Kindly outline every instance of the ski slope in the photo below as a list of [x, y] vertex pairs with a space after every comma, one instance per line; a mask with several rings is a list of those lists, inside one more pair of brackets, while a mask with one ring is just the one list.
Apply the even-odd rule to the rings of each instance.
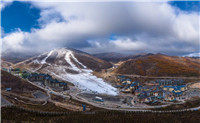
[[[71, 66], [58, 66], [54, 64], [50, 64], [50, 67], [52, 67], [48, 70], [53, 74], [63, 79], [72, 83], [80, 89], [85, 92], [96, 93], [111, 95], [116, 95], [118, 94], [118, 90], [109, 84], [104, 81], [103, 79], [99, 78], [98, 78], [91, 73], [94, 72], [90, 69], [89, 69], [84, 65], [80, 62], [79, 63], [78, 59], [74, 56], [73, 51], [65, 49], [60, 49], [58, 50], [52, 50], [52, 51], [48, 53], [47, 57], [45, 57], [42, 61], [41, 59], [41, 64], [45, 64], [45, 63], [49, 64], [46, 61], [47, 58], [50, 57], [53, 52], [57, 52], [57, 57], [63, 57], [64, 55], [64, 60]], [[65, 71], [66, 68], [77, 72], [79, 74], [73, 74]], [[82, 69], [75, 64], [81, 65], [83, 69]], [[73, 63], [72, 60], [76, 62], [76, 64]]]

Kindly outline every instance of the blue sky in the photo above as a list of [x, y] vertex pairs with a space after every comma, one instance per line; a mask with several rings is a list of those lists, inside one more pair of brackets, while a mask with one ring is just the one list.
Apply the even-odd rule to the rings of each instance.
[[[160, 4], [154, 3], [147, 5], [144, 3], [137, 3], [131, 2], [131, 4], [127, 3], [98, 3], [98, 5], [95, 3], [87, 4], [89, 3], [54, 3], [56, 4], [33, 2], [13, 2], [5, 6], [1, 12], [2, 18], [1, 24], [3, 31], [4, 44], [7, 50], [26, 50], [32, 47], [38, 48], [38, 51], [43, 52], [42, 49], [46, 50], [50, 48], [66, 46], [75, 48], [93, 53], [100, 52], [118, 52], [127, 53], [154, 52], [152, 53], [162, 52], [167, 54], [178, 55], [190, 54], [191, 53], [198, 52], [197, 43], [195, 35], [197, 30], [196, 27], [188, 27], [198, 23], [199, 2], [194, 2], [179, 1], [175, 2], [171, 2]], [[185, 32], [178, 28], [183, 28], [183, 30], [191, 29], [192, 34], [183, 35]], [[42, 45], [47, 43], [49, 44], [45, 47], [38, 46], [36, 40], [40, 41]], [[176, 49], [187, 46], [188, 46], [187, 50], [178, 50]], [[186, 21], [187, 25], [183, 27], [179, 26]], [[178, 34], [171, 34], [170, 30], [174, 31]], [[169, 46], [166, 48], [159, 48], [165, 45]], [[12, 38], [16, 36], [16, 42]], [[148, 16], [149, 22], [145, 21]], [[153, 47], [154, 43], [159, 46]], [[170, 16], [174, 18], [174, 20], [170, 19]], [[53, 38], [48, 38], [55, 34]], [[156, 11], [157, 6], [160, 10]], [[156, 44], [155, 40], [160, 42]], [[123, 9], [123, 7], [127, 7], [127, 9]], [[134, 5], [136, 9], [133, 9]], [[191, 39], [191, 42], [187, 41]], [[173, 42], [170, 45], [169, 42]], [[176, 12], [178, 11], [178, 16]], [[166, 40], [171, 40], [167, 42]], [[50, 36], [45, 37], [46, 35]], [[109, 48], [114, 47], [116, 48]]]
[[179, 8], [180, 9], [188, 12], [199, 11], [200, 6], [200, 2], [198, 1], [170, 1], [169, 4], [171, 4], [171, 5]]
[[5, 7], [2, 12], [2, 21], [1, 25], [3, 28], [5, 33], [9, 33], [15, 31], [15, 29], [19, 28], [20, 29], [23, 31], [30, 31], [31, 28], [37, 28], [39, 27], [37, 19], [38, 20], [40, 16], [40, 9], [32, 6], [31, 5], [30, 3], [17, 2], [13, 2], [13, 3]]
[[[34, 6], [32, 6], [30, 2], [20, 2], [16, 1], [11, 4], [5, 7], [2, 12], [2, 22], [1, 26], [3, 27], [5, 33], [9, 33], [15, 31], [16, 29], [20, 29], [23, 31], [28, 31], [28, 33], [31, 29], [32, 28], [39, 28], [39, 25], [38, 20], [40, 16], [40, 8], [38, 8]], [[186, 1], [170, 1], [169, 4], [173, 6], [177, 7], [182, 10], [188, 12], [199, 11], [200, 5], [198, 1], [194, 1], [190, 2]]]

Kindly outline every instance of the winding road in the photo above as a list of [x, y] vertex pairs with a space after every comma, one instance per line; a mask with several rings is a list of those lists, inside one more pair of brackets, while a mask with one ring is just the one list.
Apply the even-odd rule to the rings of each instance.
[[[93, 105], [93, 106], [106, 109], [111, 110], [118, 110], [125, 111], [142, 112], [150, 112], [155, 113], [172, 112], [176, 112], [193, 111], [200, 110], [200, 106], [193, 108], [184, 109], [176, 110], [163, 111], [147, 110], [143, 108], [150, 108], [148, 107], [142, 107], [143, 109], [138, 108], [140, 107], [118, 107], [117, 109], [116, 105], [114, 106], [109, 107], [101, 103], [97, 103], [89, 101], [77, 95], [80, 93], [71, 93], [69, 94], [71, 95], [69, 96], [62, 94], [63, 93], [53, 91], [50, 87], [45, 87], [45, 88], [33, 82], [31, 82], [27, 80], [27, 82], [28, 82], [33, 85], [41, 89], [45, 90], [49, 98], [48, 99], [52, 98], [51, 97], [50, 93], [52, 93], [63, 97], [66, 98], [70, 99], [70, 96], [73, 98], [74, 99], [79, 101], [82, 102]], [[50, 100], [56, 104], [62, 106], [60, 107], [64, 107], [68, 105], [62, 104], [64, 103], [60, 104], [57, 102]], [[169, 105], [165, 105], [163, 106], [157, 106], [157, 108], [159, 108], [164, 107]], [[164, 78], [162, 77], [152, 77], [155, 78]], [[31, 99], [30, 100], [34, 101], [37, 99]], [[170, 77], [172, 78], [178, 78], [176, 77]], [[30, 99], [28, 98], [26, 97], [26, 99]], [[168, 78], [169, 78], [169, 77], [165, 77]], [[24, 96], [23, 98], [25, 98]]]

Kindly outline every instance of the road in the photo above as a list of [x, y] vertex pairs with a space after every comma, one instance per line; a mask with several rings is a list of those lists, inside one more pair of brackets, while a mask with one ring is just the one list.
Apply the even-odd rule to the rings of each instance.
[[[114, 107], [117, 105], [113, 105], [112, 107], [109, 107], [101, 103], [100, 104], [93, 102], [91, 102], [77, 95], [80, 93], [70, 93], [70, 95], [72, 98], [81, 102], [86, 102], [84, 103], [90, 104], [96, 107], [102, 108], [110, 110], [118, 110], [125, 111], [123, 110], [127, 111], [140, 112], [159, 112], [157, 113], [161, 112], [159, 113], [166, 112], [175, 112], [190, 111], [199, 110], [200, 108], [200, 106], [198, 107], [186, 109], [177, 110], [163, 111], [158, 111], [150, 110], [140, 109], [137, 107], [122, 107], [118, 108]], [[27, 80], [27, 82], [28, 82], [33, 85], [46, 91], [49, 96], [49, 99], [51, 95], [50, 94], [50, 93], [54, 93], [55, 94], [66, 98], [70, 98], [70, 97], [63, 94], [62, 93], [53, 91], [50, 87], [47, 87], [45, 88]], [[62, 104], [61, 104], [54, 102], [55, 103], [58, 105], [62, 106], [64, 107], [68, 105]], [[164, 106], [157, 106], [159, 108]], [[141, 107], [144, 108], [149, 108], [147, 107]], [[162, 77], [157, 77], [160, 78]], [[175, 77], [170, 77], [173, 78]], [[130, 76], [132, 76], [131, 74]]]
[[131, 77], [135, 77], [148, 78], [162, 79], [198, 79], [196, 80], [200, 79], [200, 77], [168, 77], [164, 76], [162, 77], [158, 77], [144, 76], [137, 75], [125, 74], [118, 74], [116, 75], [121, 75]]
[[[42, 101], [46, 102], [50, 97], [49, 97], [42, 99], [31, 98], [23, 96], [21, 96], [17, 94], [9, 92], [3, 91], [2, 90], [2, 94], [10, 97], [10, 95], [14, 96], [15, 98], [15, 100], [17, 100], [23, 103], [26, 103], [24, 101], [17, 99], [19, 98], [32, 101], [35, 102], [44, 102]], [[26, 104], [28, 104], [27, 102]]]
[[[92, 102], [89, 101], [85, 99], [78, 96], [76, 95], [78, 94], [71, 94], [72, 98], [79, 101], [84, 102], [88, 104], [90, 104], [96, 107], [102, 108], [110, 110], [126, 111], [141, 112], [147, 112], [158, 113], [173, 112], [180, 112], [189, 111], [193, 111], [200, 110], [200, 106], [198, 107], [185, 109], [175, 110], [162, 111], [150, 110], [151, 109], [146, 110], [143, 108], [149, 108], [147, 107], [139, 107], [144, 109], [139, 109], [138, 107], [134, 107], [130, 108], [124, 107], [117, 108], [113, 107], [108, 107], [105, 105], [99, 104]], [[161, 108], [169, 105], [165, 105], [163, 106], [158, 106], [155, 108]], [[153, 108], [152, 106], [151, 108]]]

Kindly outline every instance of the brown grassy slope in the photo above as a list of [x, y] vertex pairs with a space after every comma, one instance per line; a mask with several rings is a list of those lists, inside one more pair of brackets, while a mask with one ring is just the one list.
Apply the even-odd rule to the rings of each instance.
[[6, 68], [10, 68], [8, 67], [12, 66], [14, 65], [10, 62], [8, 62], [2, 59], [1, 62], [1, 67]]
[[198, 123], [200, 119], [199, 114], [200, 116], [200, 111], [189, 112], [173, 113], [148, 113], [150, 112], [142, 113], [127, 112], [113, 111], [105, 111], [93, 113], [83, 114], [85, 113], [75, 112], [70, 112], [66, 111], [67, 114], [63, 115], [49, 114], [42, 113], [32, 112], [21, 110], [15, 107], [3, 107], [2, 110], [2, 121], [5, 122], [23, 122], [21, 121], [28, 122], [56, 122], [78, 123], [80, 122], [83, 123], [100, 123], [104, 122], [109, 123], [127, 123], [131, 122], [146, 123], [167, 123], [171, 122], [176, 123], [190, 123], [188, 122], [194, 123]]
[[100, 59], [91, 55], [87, 54], [79, 53], [80, 54], [76, 53], [74, 54], [75, 56], [79, 61], [80, 62], [89, 68], [95, 71], [99, 71], [103, 69], [107, 69], [113, 66], [112, 65], [112, 64], [106, 61]]
[[6, 89], [4, 88], [12, 88], [11, 92], [12, 91], [14, 93], [18, 94], [31, 93], [29, 92], [34, 91], [38, 90], [43, 91], [43, 90], [29, 83], [24, 80], [13, 75], [7, 72], [3, 71], [1, 71], [1, 89], [4, 90]]
[[145, 76], [187, 76], [199, 76], [200, 74], [200, 60], [198, 59], [187, 58], [181, 57], [172, 56], [168, 56], [160, 54], [155, 54], [157, 55], [152, 55], [129, 60], [120, 65], [114, 72], [116, 73], [123, 74], [135, 74]]

